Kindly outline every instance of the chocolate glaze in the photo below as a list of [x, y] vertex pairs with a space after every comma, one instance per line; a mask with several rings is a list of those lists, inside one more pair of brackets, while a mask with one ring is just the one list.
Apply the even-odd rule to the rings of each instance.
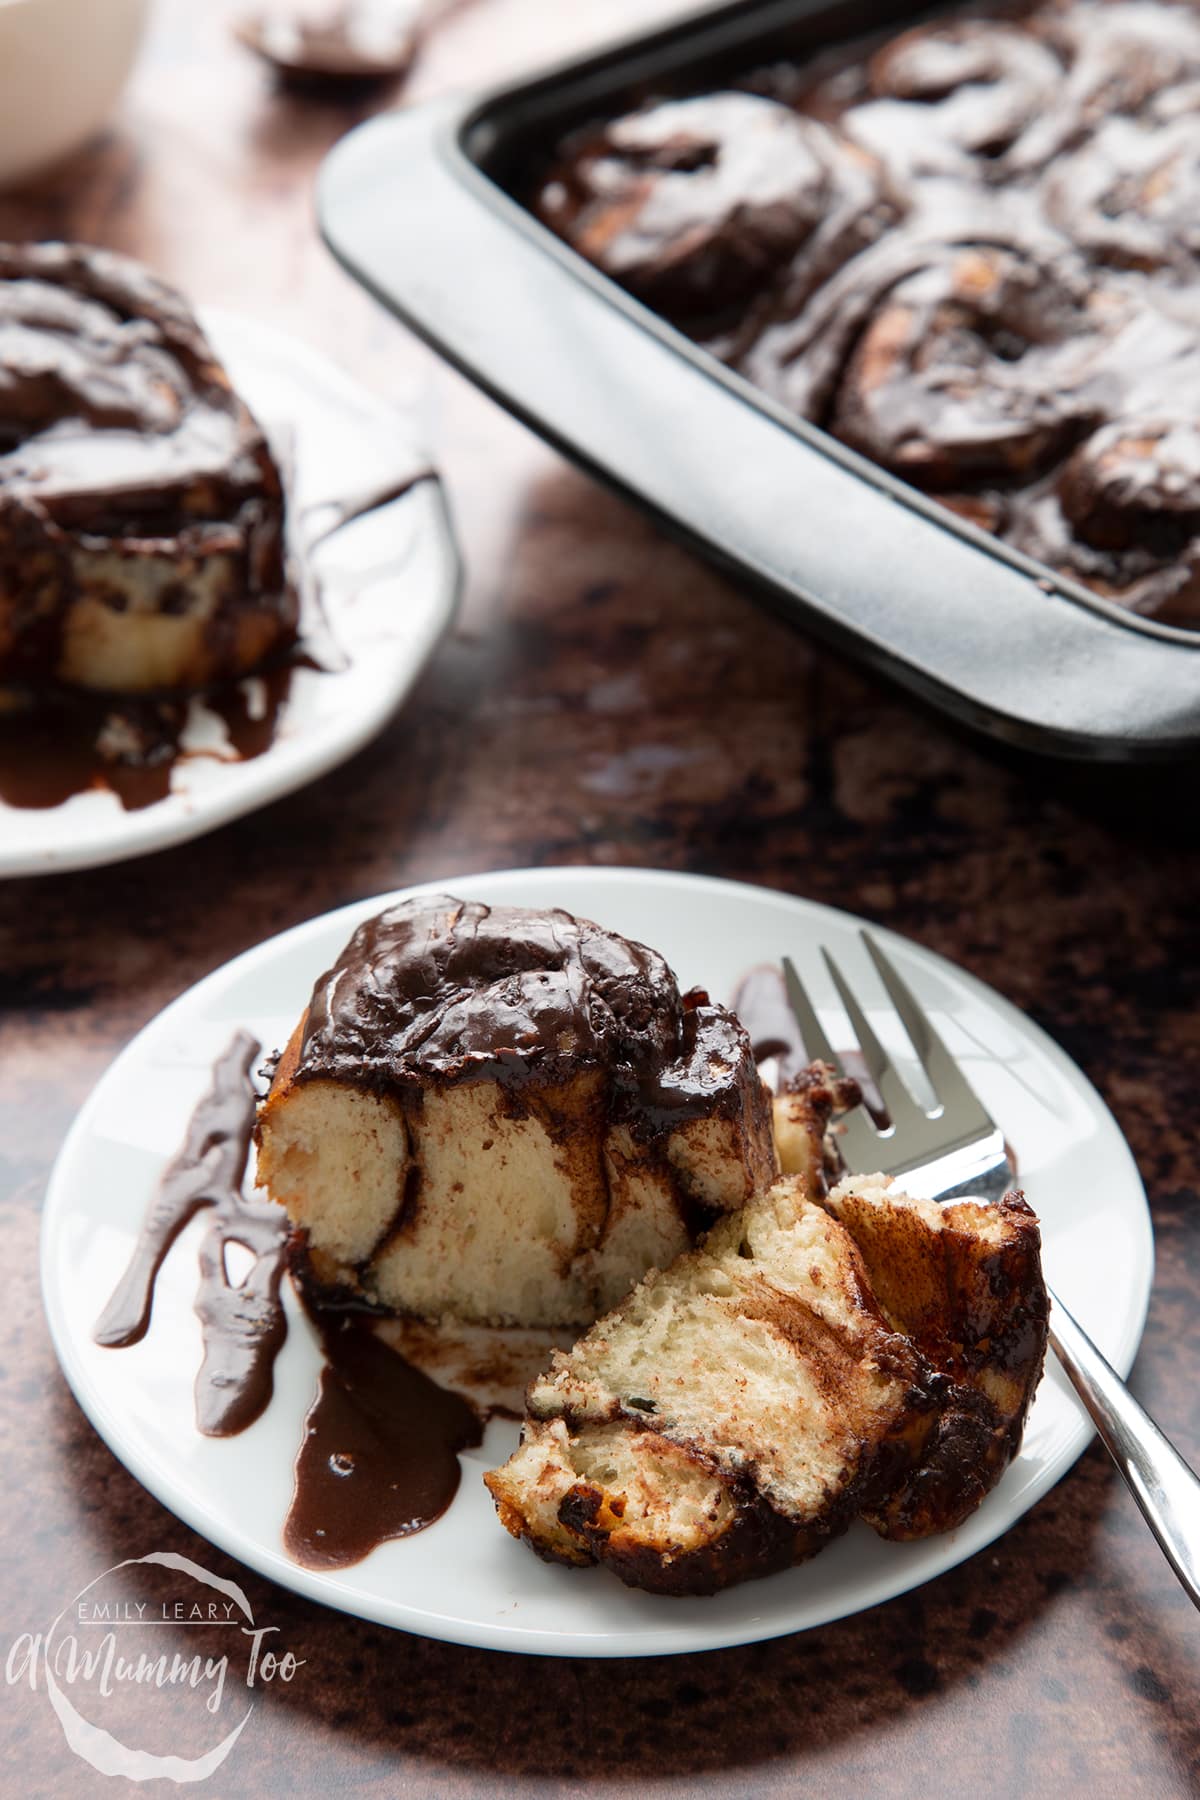
[[[273, 1392], [273, 1363], [287, 1333], [280, 1292], [288, 1230], [283, 1210], [270, 1203], [248, 1198], [242, 1192], [257, 1102], [249, 1071], [261, 1047], [248, 1033], [239, 1031], [214, 1067], [211, 1085], [190, 1119], [184, 1144], [165, 1172], [144, 1221], [129, 1264], [94, 1330], [95, 1342], [109, 1348], [126, 1347], [142, 1340], [150, 1323], [156, 1277], [174, 1241], [197, 1212], [209, 1207], [213, 1218], [200, 1250], [200, 1280], [195, 1308], [202, 1323], [204, 1355], [195, 1390], [197, 1427], [208, 1436], [227, 1436], [243, 1430], [264, 1412]], [[242, 1245], [255, 1260], [242, 1283], [230, 1282], [225, 1253], [230, 1244]]]
[[440, 1386], [384, 1343], [364, 1320], [344, 1315], [315, 1316], [325, 1357], [316, 1398], [308, 1414], [296, 1463], [293, 1498], [284, 1529], [285, 1547], [297, 1562], [314, 1569], [342, 1568], [360, 1561], [384, 1541], [418, 1532], [442, 1515], [453, 1500], [460, 1481], [459, 1452], [482, 1442], [483, 1424], [479, 1411], [465, 1398]]
[[[107, 790], [131, 811], [166, 798], [175, 762], [199, 755], [252, 759], [270, 748], [298, 666], [324, 672], [349, 666], [326, 617], [317, 548], [350, 522], [403, 496], [434, 472], [423, 460], [387, 479], [312, 502], [289, 518], [290, 583], [283, 584], [279, 547], [282, 501], [274, 463], [182, 298], [138, 265], [103, 252], [57, 245], [0, 246], [0, 800], [21, 808], [51, 808], [89, 789]], [[148, 591], [173, 566], [195, 578], [206, 555], [244, 554], [242, 571], [203, 629], [214, 679], [118, 698], [57, 676], [73, 613], [84, 593], [118, 615], [128, 609], [129, 591]], [[192, 751], [179, 746], [189, 720], [189, 695], [223, 719], [229, 749]], [[98, 554], [114, 559], [122, 574], [110, 587], [86, 560]], [[264, 659], [241, 654], [237, 638], [248, 622]], [[159, 594], [157, 611], [187, 610], [183, 586], [176, 597]]]
[[[798, 65], [778, 64], [745, 76], [737, 91], [650, 101], [629, 115], [568, 137], [535, 200], [542, 217], [575, 247], [784, 404], [1033, 556], [1134, 610], [1170, 623], [1200, 625], [1200, 227], [1200, 22], [1187, 7], [1156, 0], [1038, 0], [971, 11]], [[854, 229], [829, 231], [830, 212], [857, 182]]]
[[[0, 711], [0, 801], [21, 809], [51, 809], [78, 794], [98, 789], [112, 793], [126, 811], [139, 810], [168, 797], [175, 764], [216, 752], [181, 750], [180, 740], [189, 720], [190, 700], [157, 697], [119, 699], [55, 687], [37, 692], [9, 691], [9, 710]], [[284, 663], [201, 696], [206, 707], [223, 719], [233, 757], [240, 761], [252, 760], [271, 747], [300, 657], [291, 654]], [[252, 707], [248, 690], [253, 681], [258, 702]]]
[[90, 680], [73, 670], [68, 633], [80, 597], [118, 614], [150, 597], [156, 614], [188, 611], [200, 586], [206, 590], [204, 663], [195, 683], [241, 671], [295, 634], [295, 600], [283, 577], [281, 481], [263, 435], [238, 397], [182, 297], [138, 264], [105, 251], [61, 244], [0, 245], [0, 678]]
[[[56, 524], [98, 532], [160, 537], [194, 523], [229, 524], [214, 505], [236, 506], [262, 493], [265, 448], [215, 360], [214, 354], [182, 299], [140, 266], [106, 252], [63, 245], [7, 245], [0, 247], [0, 327], [5, 352], [0, 368], [0, 433], [4, 442], [3, 477], [9, 489], [34, 501]], [[200, 482], [212, 499], [207, 510], [198, 504]]]
[[51, 809], [77, 794], [100, 788], [114, 794], [126, 811], [138, 810], [166, 798], [186, 716], [184, 703], [168, 701], [116, 703], [64, 691], [52, 694], [10, 696], [10, 709], [0, 713], [0, 801], [19, 809]]
[[294, 1080], [327, 1078], [369, 1089], [418, 1096], [424, 1085], [487, 1080], [500, 1084], [519, 1107], [523, 1089], [568, 1081], [586, 1069], [602, 1070], [608, 1078], [607, 1114], [644, 1137], [662, 1136], [691, 1116], [710, 1114], [728, 1093], [728, 1065], [745, 1059], [746, 1037], [738, 1022], [697, 990], [682, 997], [667, 963], [655, 952], [560, 910], [540, 911], [483, 905], [437, 894], [403, 902], [360, 926], [337, 964], [317, 981], [307, 1015]]

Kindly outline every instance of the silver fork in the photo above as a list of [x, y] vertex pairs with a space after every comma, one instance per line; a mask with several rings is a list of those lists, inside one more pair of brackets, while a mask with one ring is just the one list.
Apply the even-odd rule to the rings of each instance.
[[[863, 1104], [843, 1117], [839, 1145], [849, 1174], [879, 1172], [895, 1176], [913, 1197], [945, 1200], [970, 1193], [996, 1201], [1013, 1184], [1002, 1135], [909, 988], [872, 936], [864, 930], [862, 939], [929, 1080], [938, 1108], [931, 1115], [913, 1097], [832, 957], [823, 949], [825, 963], [891, 1122], [879, 1126]], [[1195, 1605], [1200, 1608], [1200, 1481], [1124, 1384], [1083, 1329], [1051, 1290], [1050, 1342], [1173, 1569]], [[808, 1054], [843, 1069], [790, 959], [782, 960], [788, 1001]]]

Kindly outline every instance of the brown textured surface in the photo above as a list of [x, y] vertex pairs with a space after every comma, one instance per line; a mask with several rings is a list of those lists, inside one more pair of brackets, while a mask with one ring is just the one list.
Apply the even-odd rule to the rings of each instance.
[[[433, 424], [473, 572], [464, 614], [402, 717], [348, 767], [250, 819], [140, 865], [10, 886], [0, 894], [0, 1152], [5, 1307], [0, 1328], [0, 1430], [7, 1501], [0, 1530], [0, 1646], [43, 1625], [84, 1582], [121, 1557], [167, 1547], [239, 1575], [151, 1500], [94, 1436], [59, 1377], [42, 1320], [37, 1281], [38, 1214], [48, 1169], [74, 1112], [115, 1051], [181, 988], [264, 936], [330, 906], [407, 881], [547, 860], [655, 864], [752, 879], [860, 910], [959, 960], [1045, 1024], [1095, 1079], [1129, 1137], [1149, 1187], [1158, 1235], [1158, 1278], [1134, 1388], [1191, 1457], [1200, 1457], [1200, 1243], [1194, 1110], [1200, 1011], [1194, 777], [1033, 767], [976, 744], [778, 624], [434, 365], [337, 273], [310, 231], [309, 180], [320, 152], [351, 119], [348, 110], [274, 97], [255, 61], [225, 42], [218, 5], [167, 0], [117, 129], [89, 160], [0, 207], [0, 236], [73, 232], [142, 254], [201, 301], [229, 302], [327, 344], [384, 392], [428, 380]], [[411, 1639], [323, 1611], [242, 1572], [252, 1604], [309, 1664], [265, 1695], [225, 1771], [198, 1791], [229, 1796], [576, 1794], [1075, 1795], [1116, 1800], [1192, 1793], [1200, 1774], [1200, 1625], [1102, 1454], [1097, 1450], [995, 1547], [916, 1594], [861, 1617], [774, 1644], [694, 1658], [608, 1665], [514, 1659]], [[447, 23], [413, 80], [414, 93], [531, 63], [649, 12], [633, 0], [482, 0]], [[135, 1791], [95, 1776], [67, 1752], [44, 1696], [0, 1685], [0, 1748], [12, 1792], [52, 1797]]]

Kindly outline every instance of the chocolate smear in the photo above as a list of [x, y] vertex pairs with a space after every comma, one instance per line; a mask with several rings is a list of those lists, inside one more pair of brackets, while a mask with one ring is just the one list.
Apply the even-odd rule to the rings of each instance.
[[461, 1479], [459, 1452], [482, 1442], [483, 1422], [480, 1413], [464, 1397], [443, 1388], [385, 1344], [363, 1318], [342, 1314], [315, 1317], [326, 1359], [316, 1397], [306, 1419], [296, 1464], [293, 1500], [284, 1528], [284, 1547], [297, 1562], [311, 1569], [338, 1569], [361, 1561], [383, 1542], [422, 1530], [442, 1515], [453, 1501]]
[[[241, 1432], [264, 1412], [273, 1391], [273, 1364], [287, 1333], [280, 1292], [288, 1228], [285, 1215], [275, 1204], [245, 1198], [243, 1188], [257, 1099], [249, 1072], [262, 1047], [250, 1034], [240, 1030], [214, 1066], [211, 1085], [191, 1116], [183, 1146], [165, 1172], [141, 1228], [130, 1262], [94, 1330], [95, 1342], [109, 1348], [127, 1347], [142, 1340], [150, 1323], [157, 1275], [173, 1243], [201, 1209], [212, 1209], [212, 1221], [200, 1251], [201, 1278], [195, 1305], [203, 1327], [204, 1355], [195, 1390], [197, 1429], [211, 1437]], [[252, 1266], [240, 1284], [230, 1280], [226, 1250], [236, 1243], [252, 1255]]]

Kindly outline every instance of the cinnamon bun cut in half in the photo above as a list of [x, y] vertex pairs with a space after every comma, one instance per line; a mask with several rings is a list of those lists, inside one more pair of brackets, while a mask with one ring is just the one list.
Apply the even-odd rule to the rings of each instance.
[[548, 1327], [585, 1325], [621, 1298], [651, 1265], [665, 1266], [719, 1216], [743, 1205], [776, 1171], [770, 1102], [742, 1024], [696, 989], [682, 996], [670, 969], [657, 953], [567, 912], [493, 907], [436, 894], [403, 901], [361, 926], [314, 994], [278, 1065], [258, 1122], [258, 1178], [297, 1226], [295, 1267], [326, 1302], [367, 1305], [426, 1319]]
[[823, 1204], [809, 1197], [802, 1179], [788, 1176], [714, 1227], [701, 1246], [646, 1279], [529, 1387], [523, 1440], [506, 1465], [484, 1476], [505, 1527], [549, 1561], [606, 1567], [628, 1584], [664, 1594], [701, 1594], [790, 1566], [814, 1553], [861, 1514], [885, 1537], [909, 1539], [953, 1528], [980, 1503], [1014, 1455], [1043, 1364], [1047, 1312], [1036, 1219], [1018, 1195], [991, 1207], [963, 1202], [944, 1208], [900, 1195], [882, 1176], [841, 1184]]
[[237, 394], [183, 297], [135, 262], [103, 250], [60, 244], [0, 244], [0, 681], [53, 684], [126, 694], [191, 689], [238, 677], [294, 638], [297, 604], [284, 578], [282, 481], [261, 430]]

